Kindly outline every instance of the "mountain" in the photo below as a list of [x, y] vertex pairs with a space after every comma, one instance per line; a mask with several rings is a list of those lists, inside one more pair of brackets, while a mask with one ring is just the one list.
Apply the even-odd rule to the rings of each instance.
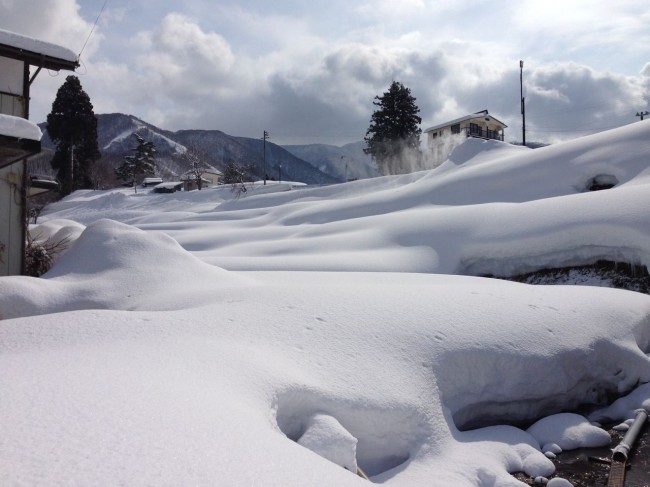
[[341, 147], [337, 146], [322, 144], [300, 145], [284, 145], [282, 147], [297, 157], [308, 162], [321, 171], [334, 176], [342, 180], [366, 179], [378, 176], [376, 166], [369, 155], [364, 153], [363, 150], [365, 143], [361, 141], [354, 143], [348, 144]]
[[[102, 157], [101, 161], [114, 167], [121, 164], [124, 156], [130, 153], [137, 144], [132, 134], [137, 133], [145, 139], [154, 143], [157, 151], [157, 161], [160, 175], [166, 179], [174, 179], [186, 171], [181, 156], [188, 148], [197, 149], [206, 155], [207, 163], [215, 169], [222, 171], [229, 162], [253, 165], [255, 176], [261, 179], [264, 173], [263, 141], [256, 139], [231, 136], [217, 130], [190, 130], [170, 131], [162, 129], [131, 115], [115, 113], [97, 115], [98, 125], [98, 143]], [[266, 167], [268, 178], [298, 181], [310, 184], [329, 184], [341, 182], [343, 178], [322, 171], [279, 146], [266, 141]], [[46, 149], [55, 147], [47, 133], [46, 123], [39, 124], [43, 132], [42, 147]]]

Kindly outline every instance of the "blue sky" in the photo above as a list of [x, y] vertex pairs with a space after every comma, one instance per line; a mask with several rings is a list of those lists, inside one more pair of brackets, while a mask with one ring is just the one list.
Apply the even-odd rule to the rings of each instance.
[[[430, 0], [290, 1], [281, 2], [188, 0], [184, 2], [101, 0], [0, 0], [0, 28], [58, 43], [79, 53], [105, 1], [105, 8], [82, 55], [83, 65], [78, 74], [98, 113], [127, 112], [166, 129], [196, 128], [221, 130], [232, 135], [258, 137], [266, 129], [275, 143], [341, 143], [362, 140], [370, 121], [373, 97], [384, 92], [394, 79], [410, 88], [421, 110], [423, 128], [484, 109], [508, 124], [506, 140], [521, 140], [521, 117], [519, 111], [519, 59], [524, 59], [527, 140], [547, 141], [571, 138], [639, 120], [634, 113], [650, 108], [650, 9], [646, 0], [608, 1], [569, 0], [562, 2], [537, 1]], [[32, 120], [43, 122], [65, 74], [40, 74], [33, 85]]]

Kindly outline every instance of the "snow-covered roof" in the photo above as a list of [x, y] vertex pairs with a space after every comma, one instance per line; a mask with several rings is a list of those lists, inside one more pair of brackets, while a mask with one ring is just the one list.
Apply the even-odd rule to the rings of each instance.
[[5, 30], [0, 29], [0, 56], [27, 61], [31, 64], [55, 70], [65, 69], [72, 70], [79, 66], [78, 60], [78, 56], [71, 50], [61, 46]]
[[182, 186], [182, 181], [177, 181], [175, 182], [164, 182], [157, 185], [152, 189], [154, 189], [158, 188], [159, 189], [172, 189], [179, 186]]
[[493, 116], [488, 114], [487, 110], [484, 111], [478, 112], [461, 117], [454, 120], [450, 121], [430, 127], [424, 130], [425, 133], [433, 131], [470, 120], [489, 117], [492, 120], [500, 124], [505, 128], [508, 126]]
[[30, 155], [40, 152], [41, 148], [40, 140], [42, 135], [39, 127], [35, 124], [25, 119], [18, 117], [0, 114], [0, 168], [16, 163]]
[[[224, 176], [222, 172], [216, 169], [210, 169], [201, 172], [201, 176], [204, 177], [207, 175], [210, 176], [215, 176], [219, 177]], [[195, 179], [196, 174], [191, 170], [189, 170], [184, 172], [181, 176], [181, 180], [191, 179]]]
[[0, 114], [0, 135], [11, 137], [18, 139], [25, 139], [37, 141], [41, 141], [42, 134], [40, 128], [34, 123], [22, 118], [8, 115]]

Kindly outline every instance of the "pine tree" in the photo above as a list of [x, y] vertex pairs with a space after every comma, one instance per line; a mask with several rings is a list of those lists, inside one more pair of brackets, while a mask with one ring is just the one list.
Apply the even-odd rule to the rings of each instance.
[[57, 146], [51, 164], [53, 168], [57, 170], [57, 178], [60, 182], [62, 195], [66, 195], [77, 189], [88, 189], [93, 187], [93, 183], [89, 173], [89, 168], [100, 156], [97, 139], [97, 120], [93, 111], [93, 106], [87, 93], [83, 90], [79, 80], [75, 75], [70, 75], [59, 89], [52, 105], [52, 111], [47, 117], [47, 130], [50, 137]]
[[411, 95], [411, 91], [399, 82], [393, 81], [388, 91], [381, 96], [376, 96], [373, 104], [378, 107], [373, 114], [368, 130], [364, 139], [367, 145], [363, 152], [371, 155], [375, 161], [381, 174], [396, 174], [406, 172], [407, 168], [419, 167], [421, 155], [419, 150], [421, 129], [418, 127], [422, 119], [417, 115], [420, 111], [415, 103], [416, 99]]
[[119, 179], [132, 184], [137, 194], [137, 179], [141, 176], [152, 176], [155, 174], [156, 166], [155, 156], [156, 150], [153, 142], [145, 141], [138, 133], [132, 133], [138, 142], [138, 147], [134, 148], [135, 155], [129, 155], [124, 157], [124, 163], [115, 170], [116, 175]]

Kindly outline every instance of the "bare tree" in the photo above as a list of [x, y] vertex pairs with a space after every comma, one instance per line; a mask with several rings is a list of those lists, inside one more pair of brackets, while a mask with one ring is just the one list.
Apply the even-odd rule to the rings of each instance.
[[203, 173], [210, 168], [210, 167], [206, 161], [207, 159], [204, 153], [193, 146], [189, 146], [185, 152], [181, 156], [182, 163], [186, 170], [185, 174], [189, 175], [189, 178], [195, 181], [198, 190], [201, 190], [203, 185]]
[[91, 162], [88, 166], [87, 172], [93, 186], [93, 189], [103, 189], [116, 186], [117, 184], [117, 180], [114, 169], [108, 161], [101, 159]]
[[246, 183], [252, 183], [254, 169], [251, 164], [238, 164], [232, 161], [226, 164], [222, 179], [225, 184], [231, 184], [231, 191], [236, 192], [238, 196], [247, 192]]

